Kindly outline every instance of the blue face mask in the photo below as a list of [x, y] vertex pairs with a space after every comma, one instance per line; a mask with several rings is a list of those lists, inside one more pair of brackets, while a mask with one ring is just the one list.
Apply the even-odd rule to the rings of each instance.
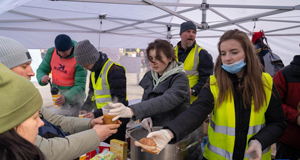
[[241, 60], [229, 65], [225, 64], [222, 65], [222, 68], [226, 71], [230, 73], [235, 74], [239, 72], [246, 64], [244, 61], [244, 59], [241, 59]]

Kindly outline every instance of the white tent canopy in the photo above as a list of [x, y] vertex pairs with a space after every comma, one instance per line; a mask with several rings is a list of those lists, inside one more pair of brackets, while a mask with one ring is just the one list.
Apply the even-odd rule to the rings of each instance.
[[148, 43], [157, 38], [165, 39], [169, 39], [171, 43], [175, 45], [180, 39], [179, 34], [180, 24], [185, 21], [192, 20], [198, 26], [197, 43], [206, 49], [212, 54], [215, 60], [218, 53], [216, 46], [219, 38], [226, 30], [237, 28], [246, 32], [251, 36], [253, 31], [264, 30], [268, 39], [269, 44], [273, 51], [279, 55], [287, 65], [292, 59], [293, 55], [298, 54], [299, 50], [300, 36], [300, 0], [287, 1], [279, 0], [229, 0], [225, 1], [219, 0], [116, 0], [63, 0], [59, 1], [41, 0], [1, 0], [0, 5], [0, 35], [12, 38], [22, 43], [28, 48], [33, 49], [48, 48], [53, 46], [54, 38], [59, 34], [64, 33], [69, 35], [73, 39], [77, 41], [88, 39], [97, 47], [124, 48], [146, 48]]

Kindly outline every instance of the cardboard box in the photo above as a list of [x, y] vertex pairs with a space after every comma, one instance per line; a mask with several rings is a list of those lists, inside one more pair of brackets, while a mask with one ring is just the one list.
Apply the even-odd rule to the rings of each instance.
[[119, 156], [115, 159], [118, 160], [127, 160], [127, 156], [128, 158], [127, 154], [128, 144], [127, 142], [115, 139], [112, 139], [110, 142], [110, 151], [113, 152], [113, 153], [118, 155]]

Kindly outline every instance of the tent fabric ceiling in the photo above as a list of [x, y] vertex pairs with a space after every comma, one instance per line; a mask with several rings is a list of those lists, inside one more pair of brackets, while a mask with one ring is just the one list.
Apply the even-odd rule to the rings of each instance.
[[[299, 52], [300, 22], [300, 0], [287, 1], [277, 0], [229, 0], [225, 1], [219, 0], [112, 0], [60, 0], [56, 1], [44, 0], [2, 0], [0, 11], [0, 35], [10, 37], [19, 41], [27, 47], [32, 49], [47, 48], [53, 46], [53, 41], [56, 35], [63, 33], [67, 34], [74, 39], [78, 41], [85, 39], [89, 39], [96, 47], [127, 48], [146, 48], [148, 43], [157, 38], [165, 39], [169, 39], [171, 43], [175, 45], [180, 39], [179, 34], [180, 24], [187, 20], [191, 20], [198, 25], [197, 42], [211, 53], [215, 58], [217, 54], [216, 47], [218, 39], [226, 30], [237, 28], [246, 32], [250, 35], [254, 31], [264, 30], [268, 38], [270, 45], [276, 53], [281, 52], [285, 53], [289, 52], [290, 57]], [[291, 50], [286, 51], [287, 47]]]

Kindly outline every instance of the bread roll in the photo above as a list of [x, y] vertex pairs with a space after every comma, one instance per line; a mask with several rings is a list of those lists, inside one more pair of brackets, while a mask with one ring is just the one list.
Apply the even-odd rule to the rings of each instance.
[[143, 138], [139, 141], [135, 141], [135, 145], [142, 148], [143, 149], [149, 153], [154, 154], [158, 154], [160, 151], [157, 149], [156, 144], [154, 140], [150, 138]]
[[156, 144], [154, 140], [150, 138], [141, 138], [143, 139], [139, 140], [140, 143], [148, 146], [156, 146]]

